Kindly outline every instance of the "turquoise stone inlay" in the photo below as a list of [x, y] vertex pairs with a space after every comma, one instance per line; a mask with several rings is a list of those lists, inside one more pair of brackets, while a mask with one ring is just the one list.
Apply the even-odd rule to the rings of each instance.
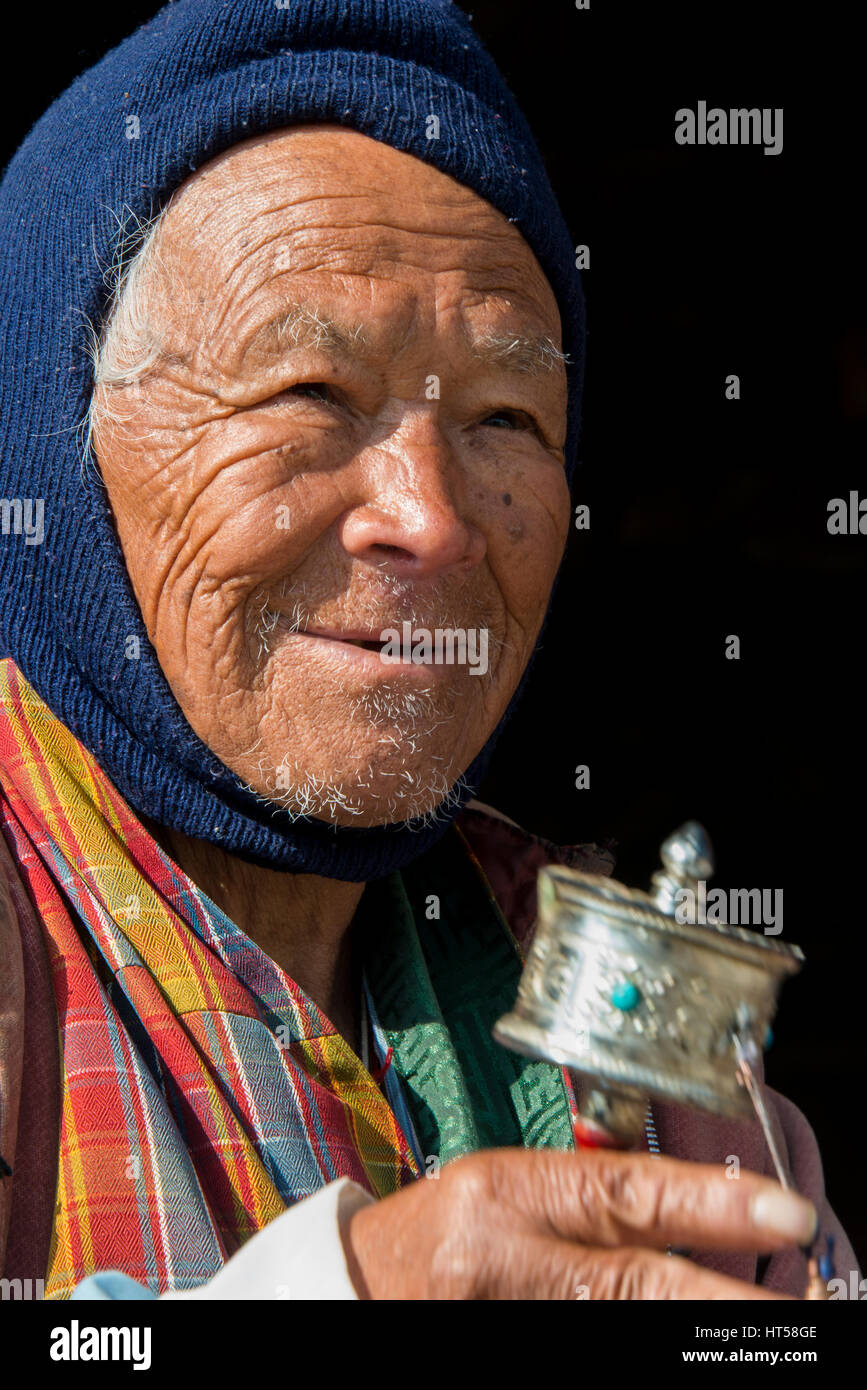
[[639, 1003], [641, 996], [637, 987], [632, 982], [624, 982], [615, 986], [611, 994], [611, 1002], [614, 1007], [624, 1012], [632, 1010]]

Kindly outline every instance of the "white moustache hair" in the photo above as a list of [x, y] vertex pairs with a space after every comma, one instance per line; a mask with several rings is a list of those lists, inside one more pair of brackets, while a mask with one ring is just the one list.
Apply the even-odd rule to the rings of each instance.
[[[507, 644], [492, 635], [490, 613], [486, 605], [473, 601], [474, 621], [467, 622], [466, 603], [458, 613], [454, 607], [454, 596], [447, 593], [450, 586], [443, 582], [426, 587], [424, 607], [420, 606], [417, 585], [379, 573], [376, 594], [366, 591], [351, 599], [353, 623], [381, 631], [396, 627], [405, 622], [419, 628], [462, 629], [474, 628], [487, 630], [489, 647], [502, 650]], [[284, 632], [297, 632], [316, 625], [316, 612], [307, 604], [305, 585], [292, 585], [284, 579], [277, 592], [263, 585], [252, 597], [249, 607], [248, 631], [256, 665], [261, 666], [272, 650], [274, 633], [279, 624]], [[392, 606], [385, 614], [382, 607], [390, 602]], [[291, 600], [291, 611], [287, 613], [285, 604]]]

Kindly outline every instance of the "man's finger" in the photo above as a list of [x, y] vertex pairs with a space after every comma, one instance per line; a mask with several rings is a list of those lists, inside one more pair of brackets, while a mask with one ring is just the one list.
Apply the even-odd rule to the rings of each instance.
[[476, 1297], [488, 1299], [588, 1300], [593, 1301], [670, 1301], [691, 1300], [714, 1301], [795, 1301], [788, 1295], [778, 1294], [701, 1268], [684, 1259], [641, 1248], [612, 1250], [595, 1247], [576, 1247], [567, 1241], [546, 1237], [530, 1237], [512, 1245], [509, 1258], [491, 1266]]
[[493, 1199], [535, 1221], [542, 1232], [594, 1245], [663, 1247], [668, 1244], [696, 1249], [749, 1250], [764, 1253], [795, 1245], [807, 1245], [815, 1235], [816, 1211], [808, 1200], [759, 1175], [743, 1171], [737, 1179], [727, 1178], [722, 1167], [644, 1155], [589, 1151], [573, 1154], [510, 1150], [490, 1152]]

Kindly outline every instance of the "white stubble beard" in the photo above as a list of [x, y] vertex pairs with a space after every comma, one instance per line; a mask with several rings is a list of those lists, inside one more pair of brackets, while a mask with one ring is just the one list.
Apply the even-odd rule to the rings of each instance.
[[[308, 817], [340, 825], [346, 816], [357, 818], [370, 813], [372, 801], [377, 803], [374, 825], [414, 823], [416, 830], [440, 821], [459, 800], [467, 785], [462, 773], [453, 779], [443, 757], [422, 751], [442, 725], [455, 717], [460, 692], [455, 685], [436, 684], [422, 690], [406, 690], [399, 681], [383, 682], [353, 697], [349, 706], [349, 724], [380, 730], [379, 745], [392, 745], [401, 757], [420, 755], [424, 767], [416, 771], [406, 767], [375, 771], [372, 764], [356, 772], [354, 781], [326, 779], [305, 768], [287, 752], [277, 772], [267, 770], [263, 759], [256, 765], [266, 793], [249, 786], [259, 800], [282, 810], [295, 820]], [[280, 621], [283, 631], [300, 631], [309, 624], [310, 615], [299, 597], [295, 600], [291, 616], [270, 609], [265, 591], [253, 602], [252, 647], [259, 668], [270, 659], [274, 633]], [[388, 788], [373, 789], [384, 778], [390, 779]], [[401, 585], [393, 584], [393, 593], [401, 597]], [[248, 752], [252, 757], [258, 744]], [[479, 680], [489, 681], [490, 673]]]

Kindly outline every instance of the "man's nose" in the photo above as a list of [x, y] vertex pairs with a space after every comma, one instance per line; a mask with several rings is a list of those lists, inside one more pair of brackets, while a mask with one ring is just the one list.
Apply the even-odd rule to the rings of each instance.
[[462, 470], [436, 422], [429, 417], [403, 428], [384, 445], [357, 461], [362, 475], [362, 501], [343, 516], [338, 533], [343, 547], [356, 559], [382, 566], [403, 577], [421, 577], [449, 570], [470, 570], [480, 563], [487, 549], [483, 532], [467, 515], [467, 488]]

